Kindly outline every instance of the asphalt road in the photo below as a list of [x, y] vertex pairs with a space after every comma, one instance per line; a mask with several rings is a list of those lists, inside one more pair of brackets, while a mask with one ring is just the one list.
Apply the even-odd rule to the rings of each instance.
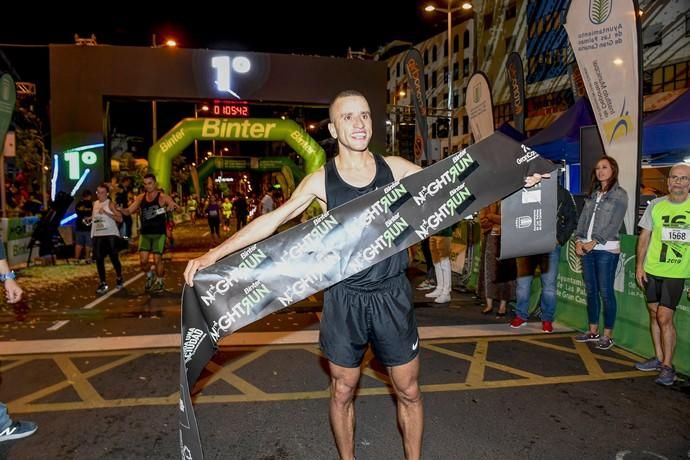
[[[452, 304], [438, 308], [416, 293], [416, 312], [423, 335], [421, 346], [421, 377], [425, 408], [424, 459], [690, 459], [690, 400], [686, 381], [668, 389], [654, 384], [652, 376], [635, 371], [631, 365], [640, 358], [616, 347], [604, 352], [572, 341], [574, 333], [540, 334], [537, 327], [510, 330], [505, 319], [479, 314], [480, 306], [469, 294], [455, 293]], [[0, 352], [0, 401], [8, 403], [13, 417], [37, 422], [40, 430], [30, 438], [0, 444], [0, 459], [179, 459], [177, 424], [179, 349], [175, 347], [179, 326], [180, 275], [188, 258], [206, 248], [202, 226], [180, 227], [178, 245], [168, 263], [167, 292], [154, 296], [144, 292], [135, 256], [125, 256], [127, 287], [102, 300], [95, 297], [95, 267], [60, 263], [55, 267], [38, 267], [19, 274], [28, 296], [24, 304], [0, 312], [0, 350], [31, 348], [30, 354]], [[194, 396], [206, 459], [338, 459], [328, 424], [328, 368], [312, 338], [298, 344], [223, 346], [205, 372]], [[384, 369], [374, 360], [366, 360], [356, 406], [357, 459], [399, 459], [404, 457], [395, 417], [395, 404]], [[274, 314], [236, 334], [255, 337], [267, 332], [317, 333], [322, 296], [317, 295], [283, 312]], [[152, 346], [136, 345], [113, 351], [96, 345], [88, 350], [57, 352], [63, 344], [98, 338], [104, 342], [114, 338], [150, 338]], [[173, 338], [172, 346], [155, 342], [163, 337]]]

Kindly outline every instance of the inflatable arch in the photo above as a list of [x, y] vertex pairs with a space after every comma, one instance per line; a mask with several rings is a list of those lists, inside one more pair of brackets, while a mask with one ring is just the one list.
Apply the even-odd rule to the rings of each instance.
[[163, 136], [150, 148], [148, 157], [150, 170], [156, 175], [158, 183], [166, 192], [170, 191], [170, 183], [172, 164], [172, 160], [196, 139], [205, 140], [284, 141], [300, 155], [305, 161], [305, 170], [307, 174], [314, 172], [325, 163], [326, 155], [320, 145], [292, 120], [253, 118], [240, 119], [236, 118], [219, 119], [213, 118], [189, 118], [181, 121], [167, 133]]
[[197, 171], [199, 183], [204, 183], [207, 178], [216, 171], [231, 171], [250, 170], [264, 172], [276, 172], [288, 168], [293, 178], [298, 182], [304, 178], [305, 174], [290, 158], [284, 157], [264, 157], [256, 158], [228, 156], [224, 157], [213, 156], [207, 159], [197, 167]]

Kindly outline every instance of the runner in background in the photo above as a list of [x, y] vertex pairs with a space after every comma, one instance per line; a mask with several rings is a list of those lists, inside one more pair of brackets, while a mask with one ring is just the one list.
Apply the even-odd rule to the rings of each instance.
[[223, 230], [226, 234], [230, 232], [230, 220], [231, 218], [233, 205], [229, 197], [225, 197], [222, 206], [223, 226]]
[[90, 263], [91, 259], [92, 240], [91, 237], [91, 221], [93, 206], [92, 194], [90, 190], [84, 190], [80, 201], [75, 206], [76, 217], [75, 222], [75, 257], [77, 264], [81, 259], [82, 250], [84, 253], [84, 263]]
[[215, 195], [211, 195], [209, 198], [209, 201], [204, 211], [207, 217], [210, 232], [212, 247], [219, 243], [221, 241], [220, 234], [220, 218], [221, 210], [217, 202]]
[[109, 288], [106, 281], [105, 258], [108, 255], [116, 272], [116, 288], [120, 290], [123, 286], [122, 267], [119, 258], [119, 248], [120, 232], [117, 225], [122, 221], [122, 215], [117, 209], [115, 204], [110, 200], [110, 185], [102, 182], [96, 189], [97, 200], [93, 204], [91, 235], [94, 246], [94, 251], [99, 279], [99, 286], [95, 292], [99, 295], [105, 294]]
[[198, 206], [198, 202], [196, 199], [195, 195], [191, 195], [188, 199], [187, 204], [187, 210], [190, 216], [191, 223], [194, 225], [196, 223], [196, 219]]
[[[155, 175], [149, 173], [145, 175], [143, 180], [144, 192], [135, 198], [134, 202], [127, 208], [119, 210], [126, 216], [138, 211], [141, 211], [141, 223], [139, 247], [140, 261], [140, 268], [146, 275], [145, 291], [159, 292], [164, 290], [164, 267], [162, 257], [165, 248], [167, 228], [167, 211], [178, 209], [178, 207], [171, 197], [158, 190]], [[149, 265], [149, 256], [152, 252], [155, 265]]]
[[235, 214], [237, 221], [237, 226], [236, 231], [238, 231], [242, 228], [247, 224], [248, 210], [248, 205], [246, 197], [240, 192], [237, 192], [236, 196], [234, 200], [233, 206], [235, 210]]

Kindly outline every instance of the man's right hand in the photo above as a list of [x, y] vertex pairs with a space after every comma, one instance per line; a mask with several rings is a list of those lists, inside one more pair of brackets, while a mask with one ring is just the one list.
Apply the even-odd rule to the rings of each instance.
[[647, 279], [646, 274], [643, 268], [644, 267], [636, 267], [636, 279], [639, 286], [643, 289], [645, 289], [647, 283]]
[[197, 258], [193, 259], [189, 261], [185, 270], [184, 275], [185, 282], [191, 287], [193, 287], [193, 279], [197, 271], [212, 265], [217, 261], [216, 257], [212, 253], [212, 251], [210, 251], [205, 254]]

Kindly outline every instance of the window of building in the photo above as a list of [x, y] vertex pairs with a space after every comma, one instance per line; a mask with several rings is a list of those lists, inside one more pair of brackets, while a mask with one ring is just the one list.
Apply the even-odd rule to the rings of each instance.
[[454, 62], [453, 65], [453, 79], [454, 81], [459, 79], [459, 64], [458, 62]]
[[649, 25], [644, 29], [642, 34], [643, 48], [647, 48], [662, 45], [662, 24], [657, 22]]
[[435, 62], [437, 59], [437, 49], [435, 45], [432, 45], [432, 62]]
[[504, 104], [498, 105], [494, 107], [494, 120], [495, 126], [499, 126], [503, 124], [503, 123], [512, 119], [512, 107], [511, 103], [506, 103]]
[[444, 77], [443, 81], [446, 82], [448, 81], [448, 67], [446, 67], [448, 66], [444, 67]]
[[401, 69], [400, 62], [397, 62], [396, 67], [396, 78], [398, 78], [400, 77]]
[[574, 102], [572, 90], [568, 89], [564, 89], [553, 93], [532, 97], [527, 99], [527, 112], [532, 116], [544, 115], [547, 114], [560, 112], [568, 109]]
[[452, 124], [452, 130], [453, 136], [457, 136], [459, 133], [459, 120], [457, 117], [453, 117]]
[[387, 67], [387, 81], [390, 81], [390, 69], [391, 68]]
[[469, 120], [467, 115], [464, 115], [462, 118], [462, 130], [463, 134], [466, 134], [470, 132], [469, 125]]
[[507, 7], [505, 11], [505, 19], [508, 20], [516, 17], [516, 10], [517, 10], [515, 2], [511, 2]]
[[464, 58], [463, 61], [463, 76], [467, 77], [469, 74], [469, 58]]
[[458, 108], [459, 106], [459, 96], [456, 91], [453, 96], [453, 107]]
[[[651, 92], [654, 93], [690, 87], [690, 61], [683, 62], [672, 64], [657, 68], [651, 71]], [[649, 86], [650, 82], [644, 82]]]
[[470, 35], [469, 30], [465, 30], [463, 33], [463, 39], [464, 49], [466, 49], [470, 47]]
[[436, 108], [437, 106], [437, 97], [432, 97], [432, 105], [431, 103], [432, 108]]
[[428, 89], [429, 89], [430, 85], [429, 87], [429, 74], [427, 74], [429, 73], [425, 74], [425, 88]]
[[466, 101], [466, 97], [467, 87], [464, 87], [463, 90], [463, 98], [462, 96], [463, 105]]
[[427, 65], [429, 64], [429, 53], [428, 49], [425, 49], [423, 54], [424, 64]]
[[457, 53], [459, 49], [459, 35], [455, 34], [453, 40], [453, 49], [452, 47], [453, 53]]
[[436, 88], [437, 82], [437, 71], [433, 71], [432, 73], [431, 84], [431, 88]]
[[448, 55], [448, 41], [446, 40], [444, 40], [443, 48], [444, 52], [444, 57], [447, 57]]
[[483, 19], [484, 23], [484, 29], [486, 30], [492, 27], [493, 23], [493, 13], [488, 13], [490, 14], [485, 14]]

